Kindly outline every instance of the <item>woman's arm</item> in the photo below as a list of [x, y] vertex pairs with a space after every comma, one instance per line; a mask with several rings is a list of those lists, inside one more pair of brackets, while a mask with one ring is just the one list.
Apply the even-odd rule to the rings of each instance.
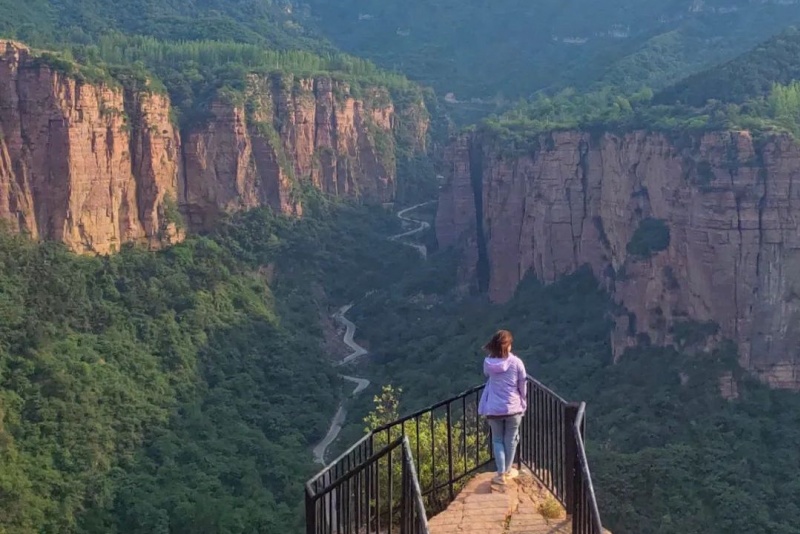
[[527, 409], [527, 375], [525, 367], [523, 361], [517, 357], [517, 388], [520, 395], [521, 403], [522, 408], [523, 412]]

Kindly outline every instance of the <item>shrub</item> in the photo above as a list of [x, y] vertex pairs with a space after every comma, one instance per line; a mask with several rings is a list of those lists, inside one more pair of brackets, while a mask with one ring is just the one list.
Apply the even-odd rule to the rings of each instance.
[[539, 504], [538, 511], [545, 519], [551, 520], [560, 518], [564, 512], [562, 507], [558, 501], [553, 497], [551, 496], [546, 498], [543, 502]]
[[684, 347], [694, 345], [705, 342], [710, 337], [716, 335], [719, 331], [719, 326], [716, 322], [710, 321], [699, 322], [699, 321], [688, 320], [677, 322], [671, 327], [671, 332], [675, 340], [679, 346]]
[[651, 218], [645, 218], [639, 225], [627, 247], [627, 253], [635, 257], [642, 259], [648, 258], [659, 252], [664, 250], [669, 246], [670, 240], [670, 230], [663, 220]]

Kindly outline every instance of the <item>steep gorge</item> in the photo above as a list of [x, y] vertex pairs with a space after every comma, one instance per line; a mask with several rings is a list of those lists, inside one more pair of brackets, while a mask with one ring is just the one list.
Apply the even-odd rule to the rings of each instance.
[[386, 88], [370, 87], [355, 95], [348, 83], [329, 76], [250, 75], [245, 95], [233, 95], [220, 91], [208, 107], [207, 115], [180, 130], [170, 118], [174, 114], [168, 97], [156, 91], [129, 89], [108, 81], [92, 81], [65, 72], [19, 43], [0, 41], [0, 217], [14, 229], [36, 238], [60, 240], [76, 251], [103, 254], [115, 251], [126, 241], [157, 247], [183, 239], [180, 211], [192, 228], [207, 228], [221, 213], [267, 205], [285, 214], [302, 215], [301, 179], [325, 193], [379, 203], [393, 200], [396, 188], [396, 130], [399, 116], [412, 136], [403, 136], [410, 152], [425, 152], [428, 118], [421, 99], [396, 108]]
[[[639, 131], [622, 134], [566, 131], [540, 135], [528, 152], [505, 154], [502, 143], [486, 132], [471, 132], [456, 139], [447, 152], [451, 175], [441, 193], [436, 223], [439, 245], [463, 249], [460, 277], [466, 284], [486, 291], [494, 302], [507, 301], [528, 272], [549, 283], [588, 264], [619, 304], [612, 344], [617, 359], [634, 343], [684, 344], [692, 340], [691, 332], [711, 334], [710, 343], [727, 337], [738, 343], [741, 365], [775, 388], [800, 389], [800, 232], [800, 146], [789, 135], [775, 135], [756, 140], [747, 131], [676, 135]], [[652, 221], [662, 221], [668, 232], [668, 242], [645, 255], [628, 245], [635, 239], [654, 239], [642, 230]]]

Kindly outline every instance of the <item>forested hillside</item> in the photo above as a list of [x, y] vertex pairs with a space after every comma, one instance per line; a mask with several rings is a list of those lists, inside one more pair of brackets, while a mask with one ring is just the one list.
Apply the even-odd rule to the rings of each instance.
[[339, 2], [308, 0], [314, 27], [343, 50], [370, 58], [383, 67], [400, 70], [414, 79], [433, 86], [442, 95], [448, 92], [468, 101], [473, 98], [485, 99], [526, 97], [541, 89], [556, 89], [566, 86], [586, 88], [598, 83], [636, 90], [643, 86], [660, 87], [745, 51], [800, 19], [800, 5], [791, 2], [732, 0], [651, 0], [573, 1], [549, 0], [532, 3], [519, 0], [502, 0], [494, 2], [463, 2], [455, 0], [411, 1], [346, 0]]
[[711, 99], [729, 103], [742, 103], [750, 99], [768, 94], [774, 84], [787, 84], [800, 78], [800, 30], [791, 28], [731, 61], [688, 77], [658, 93], [654, 102], [661, 104], [669, 104], [680, 103], [693, 106], [701, 106]]
[[634, 130], [659, 131], [679, 136], [713, 131], [748, 130], [757, 135], [780, 132], [800, 133], [800, 61], [797, 51], [800, 46], [800, 34], [797, 29], [790, 28], [773, 38], [721, 65], [705, 70], [657, 92], [650, 87], [644, 87], [632, 93], [626, 93], [611, 85], [583, 92], [567, 88], [550, 95], [539, 94], [533, 99], [519, 102], [504, 113], [487, 117], [465, 130], [476, 129], [492, 135], [499, 151], [506, 154], [519, 154], [531, 148], [540, 134], [555, 130], [578, 129], [596, 132], [621, 132]]
[[126, 0], [110, 3], [93, 0], [33, 0], [22, 2], [15, 0], [2, 0], [0, 7], [4, 15], [0, 21], [0, 31], [7, 37], [14, 37], [35, 46], [45, 46], [64, 42], [85, 44], [96, 42], [98, 37], [115, 31], [173, 41], [210, 39], [251, 43], [283, 49], [299, 49], [330, 50], [318, 37], [310, 36], [295, 20], [292, 1], [284, 0], [202, 0], [187, 2], [175, 0]]
[[[736, 349], [728, 346], [710, 354], [687, 349], [681, 351], [645, 346], [628, 352], [620, 362], [614, 365], [609, 344], [611, 302], [587, 269], [546, 287], [530, 276], [510, 303], [495, 307], [476, 297], [453, 301], [450, 287], [433, 281], [456, 279], [452, 261], [446, 253], [432, 256], [427, 275], [422, 272], [361, 301], [350, 314], [377, 356], [365, 374], [377, 382], [402, 387], [401, 414], [452, 396], [482, 381], [480, 348], [497, 328], [509, 328], [515, 334], [514, 352], [524, 360], [529, 372], [567, 398], [587, 401], [589, 456], [604, 525], [615, 534], [709, 534], [794, 532], [800, 518], [800, 486], [793, 475], [800, 465], [796, 444], [800, 437], [800, 397], [791, 392], [770, 390], [746, 378], [736, 364]], [[687, 329], [687, 341], [703, 344], [704, 334]], [[370, 409], [365, 401], [362, 412]]]
[[397, 92], [400, 98], [421, 98], [421, 88], [410, 83], [401, 74], [382, 71], [366, 60], [340, 53], [316, 34], [311, 34], [295, 21], [292, 3], [281, 0], [263, 2], [254, 0], [181, 2], [153, 2], [138, 0], [105, 4], [90, 2], [36, 0], [33, 4], [2, 0], [0, 7], [8, 15], [0, 19], [0, 36], [18, 40], [30, 46], [53, 51], [42, 58], [54, 66], [92, 81], [116, 82], [138, 89], [147, 83], [154, 90], [167, 90], [184, 119], [201, 120], [212, 99], [222, 92], [241, 100], [249, 74], [288, 73], [300, 76], [331, 75], [358, 88], [378, 85]]
[[302, 528], [302, 481], [312, 471], [310, 446], [325, 433], [341, 387], [328, 362], [319, 316], [369, 287], [379, 287], [415, 258], [412, 252], [383, 238], [395, 226], [389, 215], [320, 202], [316, 212], [301, 220], [282, 219], [262, 209], [234, 218], [207, 237], [196, 237], [159, 254], [131, 248], [108, 258], [78, 258], [56, 243], [35, 244], [22, 237], [0, 234], [0, 490], [0, 531], [11, 534], [56, 533], [202, 533], [296, 532]]
[[[375, 383], [403, 387], [402, 413], [435, 402], [481, 381], [479, 348], [497, 327], [510, 327], [530, 372], [568, 398], [588, 401], [590, 458], [604, 520], [614, 534], [794, 534], [799, 523], [800, 401], [796, 394], [769, 390], [744, 376], [728, 343], [709, 353], [697, 350], [708, 337], [704, 325], [688, 321], [678, 335], [680, 349], [653, 347], [648, 338], [613, 365], [609, 336], [618, 306], [585, 269], [546, 286], [528, 276], [508, 303], [496, 306], [479, 294], [466, 294], [456, 255], [439, 250], [422, 263], [413, 249], [386, 240], [400, 225], [386, 208], [360, 206], [326, 196], [295, 172], [285, 149], [325, 120], [325, 135], [305, 135], [309, 167], [342, 170], [343, 183], [357, 158], [348, 153], [332, 164], [333, 144], [315, 145], [316, 137], [339, 140], [339, 108], [367, 110], [348, 131], [354, 152], [370, 154], [370, 179], [390, 181], [376, 169], [396, 169], [395, 201], [429, 200], [437, 193], [436, 173], [426, 145], [432, 136], [435, 153], [447, 142], [449, 122], [436, 105], [462, 118], [503, 111], [474, 125], [501, 166], [542, 147], [553, 130], [580, 129], [589, 137], [640, 129], [660, 132], [680, 148], [708, 130], [748, 129], [756, 146], [770, 134], [792, 143], [800, 134], [800, 33], [785, 28], [800, 21], [800, 2], [781, 0], [540, 0], [338, 0], [122, 0], [0, 0], [0, 35], [41, 48], [32, 58], [50, 74], [120, 96], [118, 109], [95, 105], [101, 118], [127, 116], [118, 129], [135, 129], [128, 107], [142, 95], [166, 94], [160, 140], [177, 174], [188, 161], [176, 146], [181, 135], [195, 133], [195, 155], [215, 154], [194, 166], [214, 177], [228, 164], [225, 187], [196, 188], [212, 200], [228, 186], [236, 194], [252, 169], [253, 138], [302, 208], [287, 217], [265, 208], [215, 217], [184, 242], [157, 252], [126, 244], [107, 257], [78, 257], [54, 242], [38, 242], [0, 227], [0, 534], [246, 534], [302, 531], [302, 482], [314, 469], [309, 448], [323, 436], [345, 391], [331, 363], [329, 312], [347, 303], [372, 356], [361, 371]], [[41, 142], [19, 134], [19, 146], [47, 151], [59, 125], [82, 124], [87, 108], [30, 121]], [[95, 132], [113, 130], [100, 120], [84, 130], [88, 161], [114, 144], [126, 156], [147, 144], [122, 135], [97, 144]], [[29, 178], [0, 150], [0, 191], [9, 197]], [[342, 443], [361, 434], [372, 390], [352, 403]], [[65, 167], [51, 166], [30, 193], [73, 191], [78, 180], [55, 186]], [[161, 206], [171, 225], [192, 226], [177, 194]], [[646, 256], [663, 243], [663, 222], [649, 221], [662, 230], [661, 243], [631, 239], [632, 255]], [[707, 160], [697, 166], [700, 190], [716, 179]], [[19, 99], [6, 108], [31, 114], [41, 107]], [[323, 77], [331, 101], [315, 101], [318, 77]], [[81, 206], [87, 221], [112, 211]], [[253, 189], [264, 184], [264, 174], [251, 171]], [[431, 231], [423, 239], [433, 252], [437, 241]], [[732, 210], [739, 210], [742, 196], [731, 195]], [[254, 86], [276, 98], [258, 100]], [[64, 219], [79, 219], [69, 203]], [[433, 205], [423, 212], [433, 222]]]

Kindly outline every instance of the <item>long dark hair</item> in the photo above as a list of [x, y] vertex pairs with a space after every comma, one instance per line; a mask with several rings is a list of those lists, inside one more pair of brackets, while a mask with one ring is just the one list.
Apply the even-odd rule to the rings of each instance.
[[506, 330], [498, 330], [483, 348], [492, 358], [506, 358], [510, 353], [513, 340], [513, 337], [510, 331]]

